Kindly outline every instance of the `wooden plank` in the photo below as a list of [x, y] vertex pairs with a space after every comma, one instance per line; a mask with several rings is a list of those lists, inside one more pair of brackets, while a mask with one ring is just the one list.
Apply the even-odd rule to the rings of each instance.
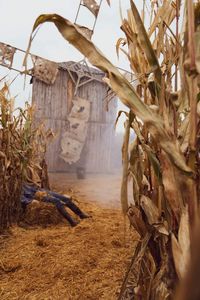
[[69, 114], [71, 110], [73, 105], [72, 101], [74, 97], [74, 84], [71, 78], [69, 77], [71, 76], [68, 76], [67, 83], [67, 113]]

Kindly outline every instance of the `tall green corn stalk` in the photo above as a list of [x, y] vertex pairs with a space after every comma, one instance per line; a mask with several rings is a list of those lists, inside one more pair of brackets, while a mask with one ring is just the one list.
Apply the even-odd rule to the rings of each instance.
[[44, 156], [45, 152], [45, 140], [42, 128], [34, 129], [32, 123], [32, 108], [27, 103], [25, 109], [19, 109], [14, 115], [14, 100], [10, 97], [8, 85], [7, 87], [6, 83], [0, 91], [0, 192], [0, 230], [3, 230], [9, 227], [12, 223], [16, 223], [20, 219], [21, 205], [20, 198], [22, 189], [22, 185], [24, 181], [34, 182], [36, 184], [40, 184], [40, 178], [39, 174], [41, 170], [40, 166], [40, 162]]
[[[117, 42], [117, 51], [122, 48], [138, 81], [137, 91], [108, 59], [99, 51], [91, 41], [84, 37], [79, 29], [69, 21], [60, 16], [55, 14], [39, 16], [34, 24], [33, 33], [40, 24], [47, 22], [53, 22], [64, 38], [80, 51], [94, 65], [106, 73], [106, 82], [131, 111], [127, 116], [126, 129], [123, 150], [123, 162], [124, 160], [121, 200], [124, 214], [128, 215], [131, 224], [137, 232], [140, 240], [136, 248], [129, 270], [123, 283], [119, 299], [171, 299], [177, 283], [185, 276], [191, 258], [190, 252], [193, 229], [199, 217], [198, 211], [199, 203], [199, 170], [200, 124], [199, 119], [200, 111], [199, 102], [200, 46], [200, 6], [199, 1], [195, 7], [193, 1], [187, 0], [184, 5], [184, 31], [180, 34], [180, 21], [181, 1], [162, 0], [158, 1], [151, 1], [151, 20], [149, 30], [145, 28], [143, 20], [138, 11], [133, 1], [131, 0], [127, 19], [123, 19], [121, 29], [126, 35]], [[133, 187], [133, 198], [128, 200], [127, 189], [128, 176], [132, 179]], [[136, 137], [134, 142], [130, 144], [129, 137], [131, 131], [135, 131]], [[127, 45], [126, 49], [120, 46]]]

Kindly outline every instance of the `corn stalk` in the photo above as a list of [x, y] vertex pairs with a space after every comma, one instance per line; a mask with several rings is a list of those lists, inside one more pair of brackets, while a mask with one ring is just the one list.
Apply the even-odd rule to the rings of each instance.
[[41, 168], [40, 163], [44, 157], [46, 146], [46, 141], [43, 127], [33, 128], [32, 119], [32, 108], [27, 103], [25, 109], [19, 109], [18, 111], [14, 111], [14, 99], [10, 98], [9, 89], [6, 83], [0, 91], [0, 191], [1, 189], [0, 198], [0, 230], [3, 230], [7, 228], [13, 223], [18, 222], [20, 218], [21, 208], [20, 198], [22, 189], [22, 185], [24, 181], [34, 182], [36, 184], [40, 184], [42, 168]]

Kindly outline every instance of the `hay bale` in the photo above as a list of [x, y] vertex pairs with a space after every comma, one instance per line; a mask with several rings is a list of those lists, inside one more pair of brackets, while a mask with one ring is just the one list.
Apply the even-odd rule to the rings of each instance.
[[47, 226], [51, 224], [56, 225], [65, 222], [65, 221], [61, 214], [59, 213], [54, 205], [50, 203], [46, 203], [35, 200], [33, 200], [28, 206], [25, 213], [23, 221], [27, 224], [30, 225], [34, 225]]

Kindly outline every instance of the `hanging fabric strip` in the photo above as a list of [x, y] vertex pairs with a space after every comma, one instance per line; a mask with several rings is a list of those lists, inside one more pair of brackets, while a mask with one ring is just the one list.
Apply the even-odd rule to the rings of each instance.
[[98, 4], [97, 4], [95, 0], [83, 0], [83, 5], [87, 7], [93, 14], [96, 18], [97, 17], [99, 12], [99, 8], [100, 8]]
[[70, 113], [68, 118], [69, 124], [69, 129], [62, 135], [61, 144], [61, 152], [60, 157], [66, 162], [70, 164], [77, 162], [80, 158], [82, 150], [86, 140], [88, 127], [88, 122], [90, 114], [90, 103], [88, 100], [77, 97], [73, 102], [73, 106]]
[[58, 72], [58, 64], [54, 62], [49, 61], [44, 59], [43, 59], [40, 58], [36, 59], [32, 74], [33, 76], [47, 84], [52, 84], [55, 82]]
[[110, 0], [106, 0], [109, 6], [111, 5]]
[[0, 63], [5, 66], [9, 68], [13, 67], [12, 66], [14, 56], [15, 52], [15, 48], [12, 47], [3, 43], [0, 43]]

